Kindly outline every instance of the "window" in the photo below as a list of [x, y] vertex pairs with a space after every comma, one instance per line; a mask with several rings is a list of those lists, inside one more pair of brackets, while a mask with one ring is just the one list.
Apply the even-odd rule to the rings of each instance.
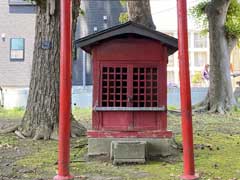
[[194, 65], [200, 67], [204, 66], [207, 62], [207, 52], [195, 52], [194, 55]]
[[159, 96], [158, 89], [158, 68], [156, 67], [134, 67], [133, 70], [133, 107], [158, 107], [158, 94]]
[[194, 48], [207, 48], [207, 37], [199, 34], [200, 33], [194, 33]]
[[24, 54], [25, 44], [25, 40], [22, 38], [14, 38], [10, 39], [10, 60], [24, 60]]
[[123, 67], [117, 66], [119, 67], [103, 67], [102, 70], [102, 106], [105, 107], [107, 106], [112, 107], [126, 107], [127, 105], [127, 67]]
[[[141, 67], [133, 66], [135, 67], [117, 66], [102, 66], [102, 106], [105, 107], [158, 107], [159, 98], [158, 83], [158, 67]], [[129, 74], [128, 72], [133, 72]], [[130, 74], [132, 74], [131, 78]]]

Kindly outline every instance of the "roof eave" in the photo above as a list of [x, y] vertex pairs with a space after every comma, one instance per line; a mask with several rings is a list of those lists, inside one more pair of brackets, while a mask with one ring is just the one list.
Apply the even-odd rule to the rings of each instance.
[[174, 53], [178, 48], [178, 40], [175, 38], [167, 35], [160, 32], [149, 29], [141, 25], [131, 22], [127, 22], [127, 23], [120, 25], [98, 32], [77, 40], [74, 42], [76, 46], [81, 48], [85, 50], [86, 52], [91, 53], [91, 47], [95, 45], [98, 42], [108, 39], [118, 36], [126, 34], [134, 34], [159, 41], [168, 47], [168, 53], [169, 55]]

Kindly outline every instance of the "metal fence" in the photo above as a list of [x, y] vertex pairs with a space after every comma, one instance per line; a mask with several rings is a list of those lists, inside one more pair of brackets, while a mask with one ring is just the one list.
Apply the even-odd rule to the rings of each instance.
[[[26, 88], [24, 89], [6, 90], [3, 90], [4, 107], [7, 108], [22, 107], [26, 107], [28, 94], [28, 89]], [[92, 86], [80, 87], [81, 86], [76, 86], [72, 88], [72, 106], [74, 107], [78, 107], [82, 108], [91, 107], [92, 105]], [[180, 106], [180, 92], [179, 88], [168, 88], [168, 92], [167, 96], [168, 102], [168, 106], [173, 106], [177, 108], [181, 107]], [[195, 104], [199, 102], [204, 99], [207, 94], [207, 88], [203, 88], [197, 87], [191, 89], [192, 103], [193, 104]]]

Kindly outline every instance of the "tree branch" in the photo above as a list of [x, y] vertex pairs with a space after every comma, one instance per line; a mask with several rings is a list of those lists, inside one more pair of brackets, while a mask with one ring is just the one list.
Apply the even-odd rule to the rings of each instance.
[[229, 49], [229, 53], [230, 55], [233, 49], [234, 49], [237, 44], [238, 40], [238, 38], [234, 36], [230, 36], [232, 37], [228, 37], [228, 45]]
[[230, 0], [213, 0], [211, 1], [212, 7], [213, 9], [211, 10], [215, 10], [218, 14], [222, 14], [225, 18], [226, 17], [227, 11], [230, 4]]

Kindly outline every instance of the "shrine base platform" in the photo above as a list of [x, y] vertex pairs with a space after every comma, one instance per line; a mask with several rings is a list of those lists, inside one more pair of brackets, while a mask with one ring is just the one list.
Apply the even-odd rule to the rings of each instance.
[[[179, 154], [178, 153], [177, 146], [175, 146], [175, 144], [172, 138], [172, 134], [168, 136], [162, 137], [111, 137], [107, 136], [103, 137], [92, 137], [93, 134], [89, 133], [88, 134], [88, 155], [91, 159], [98, 156], [102, 156], [109, 157], [110, 160], [111, 145], [112, 141], [145, 141], [146, 143], [146, 157], [147, 159], [151, 159], [155, 157], [165, 157], [175, 155]], [[96, 131], [94, 134], [96, 135]]]

